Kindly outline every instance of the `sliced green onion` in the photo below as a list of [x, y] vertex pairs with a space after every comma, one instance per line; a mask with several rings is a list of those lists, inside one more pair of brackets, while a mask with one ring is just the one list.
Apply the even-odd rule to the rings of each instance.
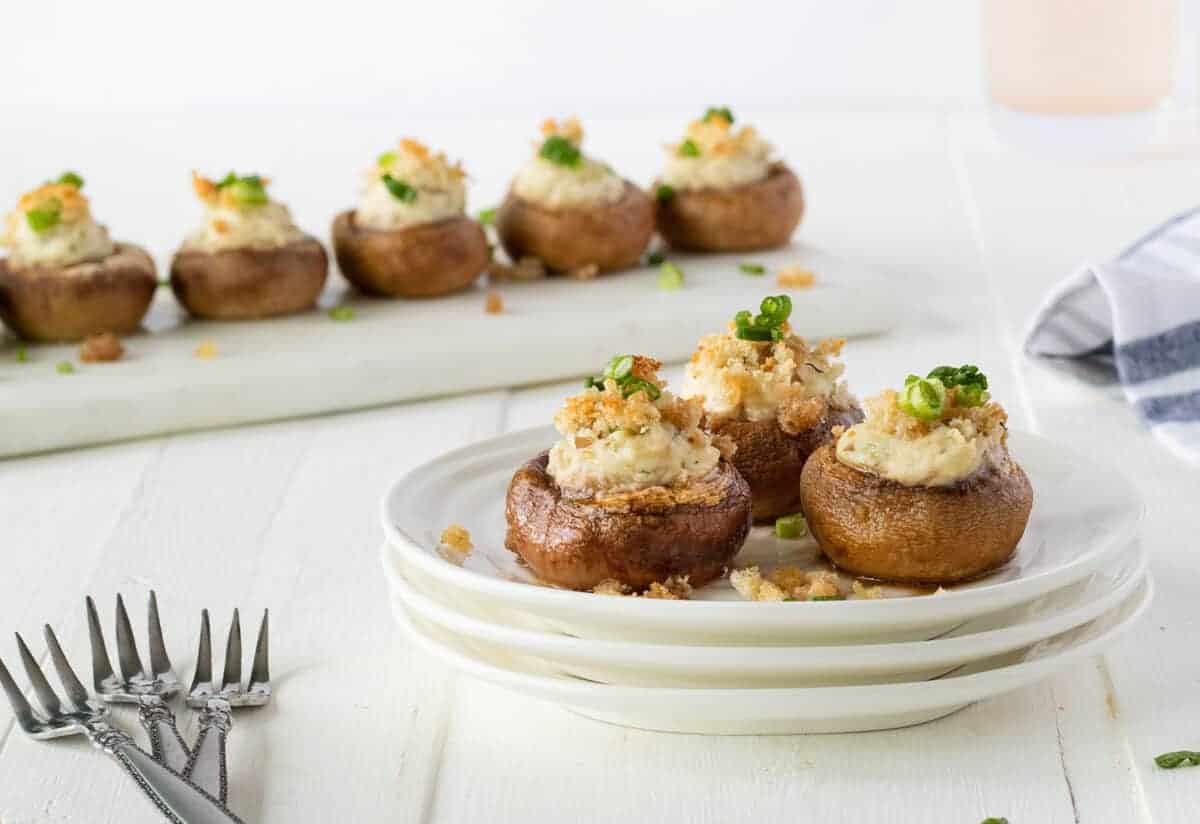
[[667, 184], [659, 184], [656, 190], [657, 201], [664, 202], [671, 200], [675, 195], [675, 188]]
[[703, 117], [703, 122], [708, 122], [714, 117], [720, 117], [730, 124], [734, 123], [734, 117], [729, 107], [709, 107], [706, 111]]
[[959, 367], [940, 366], [930, 371], [927, 377], [931, 379], [938, 379], [947, 388], [956, 388], [955, 400], [956, 405], [966, 407], [980, 406], [989, 399], [987, 377], [974, 365], [966, 364]]
[[416, 200], [418, 195], [417, 190], [406, 182], [397, 179], [388, 174], [384, 174], [381, 179], [393, 197], [402, 202], [410, 203]]
[[1154, 759], [1157, 766], [1163, 769], [1173, 769], [1200, 766], [1200, 752], [1183, 750], [1165, 753], [1158, 756]]
[[648, 255], [647, 260], [648, 265], [655, 266], [661, 265], [666, 259], [664, 255], [660, 252], [653, 252]]
[[397, 158], [397, 153], [393, 151], [389, 151], [380, 154], [377, 159], [377, 165], [380, 167], [385, 168], [392, 165]]
[[331, 308], [328, 312], [329, 317], [336, 321], [349, 321], [355, 319], [355, 310], [350, 306], [341, 305]]
[[622, 390], [623, 397], [628, 398], [640, 391], [644, 391], [651, 401], [656, 400], [661, 396], [661, 390], [654, 384], [641, 378], [631, 377], [620, 383]]
[[1004, 817], [989, 817], [982, 822], [982, 824], [1009, 824], [1008, 818]]
[[945, 409], [946, 395], [945, 387], [939, 379], [918, 379], [914, 381], [906, 380], [906, 385], [897, 403], [903, 412], [922, 421], [933, 421], [939, 419]]
[[810, 599], [810, 601], [840, 601], [845, 600], [845, 595], [830, 595], [816, 596]]
[[56, 182], [60, 184], [70, 185], [77, 189], [81, 189], [84, 185], [84, 181], [82, 177], [73, 171], [66, 171], [59, 176]]
[[681, 143], [678, 148], [678, 155], [686, 157], [697, 157], [702, 154], [698, 146], [692, 139], [688, 138]]
[[270, 201], [262, 182], [243, 178], [231, 185], [230, 190], [236, 202], [242, 206], [260, 206], [265, 205]]
[[56, 366], [56, 371], [61, 374], [71, 374], [75, 372], [75, 368], [71, 362], [67, 361], [61, 361]]
[[619, 382], [631, 375], [634, 367], [634, 357], [631, 355], [618, 355], [611, 359], [604, 372], [604, 376], [613, 378]]
[[33, 231], [39, 234], [49, 230], [61, 222], [61, 203], [56, 199], [52, 198], [45, 203], [44, 207], [34, 208], [25, 212], [25, 217], [28, 224]]
[[582, 158], [581, 150], [565, 137], [554, 135], [545, 140], [539, 150], [539, 156], [556, 164], [568, 167], [575, 167], [581, 164]]
[[497, 209], [493, 207], [491, 208], [486, 208], [479, 211], [477, 216], [480, 223], [485, 226], [493, 224], [497, 210]]
[[29, 358], [27, 348], [23, 345], [19, 345], [16, 350], [15, 355], [15, 361], [22, 363], [28, 362]]
[[780, 325], [788, 319], [792, 310], [791, 298], [786, 295], [764, 297], [760, 307], [761, 314], [769, 319], [772, 325]]
[[797, 539], [802, 537], [807, 533], [808, 529], [806, 520], [802, 513], [796, 513], [789, 515], [780, 517], [775, 520], [775, 530], [776, 536], [782, 539]]
[[676, 264], [666, 261], [660, 265], [660, 273], [658, 277], [658, 287], [665, 290], [678, 290], [683, 286], [684, 280], [684, 273]]
[[739, 266], [740, 271], [746, 274], [755, 275], [762, 275], [767, 271], [764, 265], [752, 263], [741, 263]]

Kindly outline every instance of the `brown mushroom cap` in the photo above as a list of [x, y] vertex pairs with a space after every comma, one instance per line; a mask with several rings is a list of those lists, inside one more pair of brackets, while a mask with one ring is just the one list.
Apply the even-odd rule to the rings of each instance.
[[395, 230], [379, 230], [359, 225], [352, 210], [337, 215], [332, 228], [335, 255], [340, 269], [345, 277], [362, 292], [373, 295], [412, 298], [440, 296], [464, 289], [476, 280], [489, 264], [489, 249], [486, 235], [478, 222], [463, 215]]
[[258, 319], [300, 312], [314, 306], [327, 278], [328, 260], [324, 248], [315, 238], [306, 237], [277, 248], [242, 248], [208, 252], [186, 248], [180, 249], [172, 260], [170, 282], [176, 298], [194, 316], [209, 319]]
[[801, 475], [801, 500], [810, 531], [823, 552], [836, 566], [857, 575], [902, 583], [945, 584], [973, 578], [999, 567], [1011, 557], [1024, 532], [1032, 506], [1032, 486], [1022, 469], [1009, 457], [999, 466], [948, 487], [910, 487], [852, 468], [838, 461], [832, 443], [816, 450]]
[[788, 243], [804, 212], [804, 200], [801, 184], [795, 174], [782, 163], [774, 163], [763, 180], [727, 189], [676, 190], [670, 198], [657, 202], [657, 224], [659, 232], [672, 248], [689, 251], [710, 252], [750, 251], [779, 247]]
[[833, 426], [849, 426], [863, 419], [862, 411], [857, 406], [851, 409], [832, 411], [817, 424], [794, 435], [785, 432], [775, 418], [758, 421], [730, 420], [711, 423], [710, 428], [714, 434], [728, 437], [738, 446], [732, 462], [748, 483], [752, 495], [754, 521], [761, 522], [800, 511], [800, 479], [802, 470], [810, 455], [830, 439]]
[[48, 342], [80, 341], [90, 335], [105, 332], [126, 335], [137, 331], [158, 287], [154, 262], [146, 251], [134, 245], [117, 243], [112, 254], [102, 260], [85, 262], [66, 267], [40, 266], [14, 267], [8, 259], [0, 259], [0, 316], [15, 333], [26, 340]]
[[496, 214], [495, 225], [504, 250], [514, 261], [527, 256], [537, 257], [553, 272], [567, 272], [592, 265], [596, 265], [601, 273], [626, 269], [637, 265], [654, 232], [654, 202], [638, 187], [626, 180], [623, 197], [615, 203], [595, 206], [549, 209], [520, 198], [510, 190]]
[[565, 496], [547, 471], [548, 453], [543, 453], [519, 468], [509, 486], [506, 503], [507, 533], [505, 546], [522, 558], [541, 580], [570, 589], [587, 590], [610, 578], [640, 589], [673, 576], [688, 576], [692, 586], [700, 586], [720, 576], [741, 547], [750, 530], [751, 506], [749, 488], [733, 466], [722, 460], [710, 476], [677, 490], [659, 487], [601, 498], [573, 499]]

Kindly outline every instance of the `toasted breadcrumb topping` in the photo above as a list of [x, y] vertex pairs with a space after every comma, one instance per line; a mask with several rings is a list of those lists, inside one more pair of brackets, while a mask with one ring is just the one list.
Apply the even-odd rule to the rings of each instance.
[[984, 434], [995, 434], [1004, 439], [1006, 435], [1007, 412], [993, 400], [978, 406], [970, 407], [957, 405], [958, 387], [951, 387], [946, 389], [946, 402], [940, 418], [934, 421], [924, 421], [903, 412], [899, 406], [899, 392], [887, 388], [877, 395], [866, 399], [864, 403], [866, 418], [865, 425], [872, 429], [909, 440], [917, 439], [953, 421], [969, 421], [977, 432]]
[[400, 139], [393, 149], [381, 155], [375, 164], [365, 172], [365, 187], [356, 212], [356, 221], [369, 228], [386, 231], [439, 221], [463, 214], [466, 205], [465, 172], [460, 162], [449, 160], [445, 153], [433, 151], [421, 141], [408, 137]]
[[[205, 207], [205, 217], [202, 223], [185, 241], [185, 247], [209, 253], [242, 248], [254, 248], [267, 249], [278, 248], [301, 239], [304, 235], [294, 223], [287, 207], [276, 201], [244, 203], [238, 200], [235, 185], [222, 186], [193, 170], [192, 175], [192, 189]], [[263, 190], [270, 182], [269, 178], [259, 177]]]
[[545, 119], [539, 128], [543, 139], [556, 136], [564, 138], [577, 147], [583, 143], [584, 131], [580, 121], [577, 117], [572, 116], [561, 121], [551, 118]]
[[778, 568], [764, 575], [758, 565], [732, 570], [729, 575], [730, 584], [744, 599], [759, 602], [802, 601], [820, 598], [835, 598], [843, 596], [835, 573], [825, 570], [808, 573], [798, 567], [789, 565]]
[[753, 183], [765, 178], [770, 174], [771, 146], [762, 139], [752, 127], [746, 126], [737, 129], [719, 113], [712, 113], [709, 117], [691, 122], [688, 126], [683, 140], [667, 146], [668, 158], [662, 176], [662, 182], [674, 188], [685, 190], [714, 189], [726, 189]]
[[553, 137], [564, 139], [577, 149], [581, 149], [585, 133], [579, 120], [573, 117], [562, 121], [549, 118], [541, 124], [540, 137], [534, 144], [534, 154], [518, 172], [512, 182], [512, 192], [521, 199], [549, 209], [586, 208], [615, 203], [625, 195], [625, 181], [606, 164], [581, 152], [575, 162], [563, 163], [541, 156], [541, 149], [546, 140]]
[[789, 265], [780, 270], [777, 276], [777, 283], [780, 287], [805, 289], [814, 286], [816, 277], [813, 272], [798, 265]]
[[470, 552], [473, 548], [470, 533], [466, 528], [458, 524], [452, 524], [443, 530], [440, 537], [440, 543], [452, 549], [462, 552]]
[[[6, 216], [0, 244], [10, 249], [10, 262], [16, 266], [39, 265], [68, 267], [81, 262], [103, 259], [113, 253], [114, 246], [105, 227], [95, 222], [91, 215], [89, 201], [77, 186], [67, 183], [47, 183], [20, 196], [16, 208]], [[53, 216], [53, 224], [35, 229], [31, 223], [30, 213]]]

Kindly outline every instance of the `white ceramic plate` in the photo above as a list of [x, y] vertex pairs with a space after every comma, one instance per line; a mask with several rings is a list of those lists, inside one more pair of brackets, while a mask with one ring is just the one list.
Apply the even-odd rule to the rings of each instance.
[[[409, 581], [451, 603], [467, 601], [511, 624], [537, 622], [537, 628], [581, 637], [708, 644], [870, 643], [885, 640], [929, 639], [979, 616], [1015, 606], [1085, 578], [1137, 534], [1143, 508], [1136, 488], [1118, 473], [1037, 435], [1010, 432], [1010, 449], [1029, 475], [1034, 488], [1034, 507], [1028, 528], [1012, 561], [988, 577], [933, 595], [914, 596], [912, 589], [888, 588], [884, 599], [820, 602], [746, 603], [723, 580], [698, 590], [690, 601], [662, 601], [605, 596], [562, 590], [539, 584], [504, 546], [506, 487], [516, 467], [555, 441], [555, 430], [547, 427], [508, 434], [453, 451], [411, 472], [392, 487], [383, 501], [382, 518], [390, 549]], [[821, 566], [813, 540], [787, 541], [777, 539], [769, 527], [757, 527], [734, 564]], [[461, 566], [438, 553], [441, 530], [454, 522], [469, 528], [475, 549]]]
[[1148, 576], [1127, 601], [1097, 620], [1029, 648], [974, 664], [955, 675], [931, 681], [833, 687], [731, 689], [693, 689], [616, 686], [533, 672], [498, 652], [473, 650], [444, 631], [409, 616], [402, 605], [395, 604], [396, 618], [418, 646], [461, 672], [526, 695], [554, 701], [577, 713], [611, 723], [651, 730], [711, 734], [776, 734], [867, 731], [905, 726], [940, 718], [971, 703], [1031, 684], [1105, 649], [1145, 611], [1153, 596], [1153, 582]]
[[1013, 651], [1077, 627], [1104, 614], [1126, 599], [1140, 582], [1146, 569], [1144, 551], [1136, 544], [1123, 549], [1119, 560], [1086, 580], [1010, 610], [968, 622], [938, 640], [847, 646], [756, 647], [668, 645], [576, 638], [503, 625], [465, 604], [444, 603], [419, 592], [405, 580], [386, 550], [383, 561], [393, 596], [405, 604], [415, 615], [485, 650], [533, 657], [562, 673], [603, 683], [664, 687], [820, 686], [920, 680], [939, 676], [966, 664]]

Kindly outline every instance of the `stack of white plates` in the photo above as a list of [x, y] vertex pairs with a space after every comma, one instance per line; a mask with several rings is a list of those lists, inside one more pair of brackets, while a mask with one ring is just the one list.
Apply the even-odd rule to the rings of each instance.
[[[1121, 476], [1038, 436], [1013, 432], [1009, 447], [1034, 484], [1033, 515], [1016, 555], [1004, 568], [978, 581], [928, 593], [884, 586], [882, 598], [850, 598], [843, 601], [758, 603], [743, 601], [724, 580], [695, 591], [691, 600], [669, 601], [574, 592], [540, 585], [504, 546], [504, 498], [510, 477], [519, 465], [554, 441], [554, 430], [543, 428], [502, 436], [443, 456], [406, 476], [388, 492], [382, 512], [388, 538], [382, 555], [397, 619], [417, 645], [468, 675], [555, 702], [586, 716], [639, 728], [685, 732], [740, 734], [853, 731], [890, 728], [932, 720], [976, 701], [1031, 683], [1103, 650], [1144, 612], [1154, 591], [1137, 538], [1143, 508], [1135, 488]], [[756, 527], [734, 565], [823, 567], [811, 539], [780, 540], [769, 527]], [[442, 530], [452, 523], [467, 526], [475, 549], [463, 560], [438, 545]]]

